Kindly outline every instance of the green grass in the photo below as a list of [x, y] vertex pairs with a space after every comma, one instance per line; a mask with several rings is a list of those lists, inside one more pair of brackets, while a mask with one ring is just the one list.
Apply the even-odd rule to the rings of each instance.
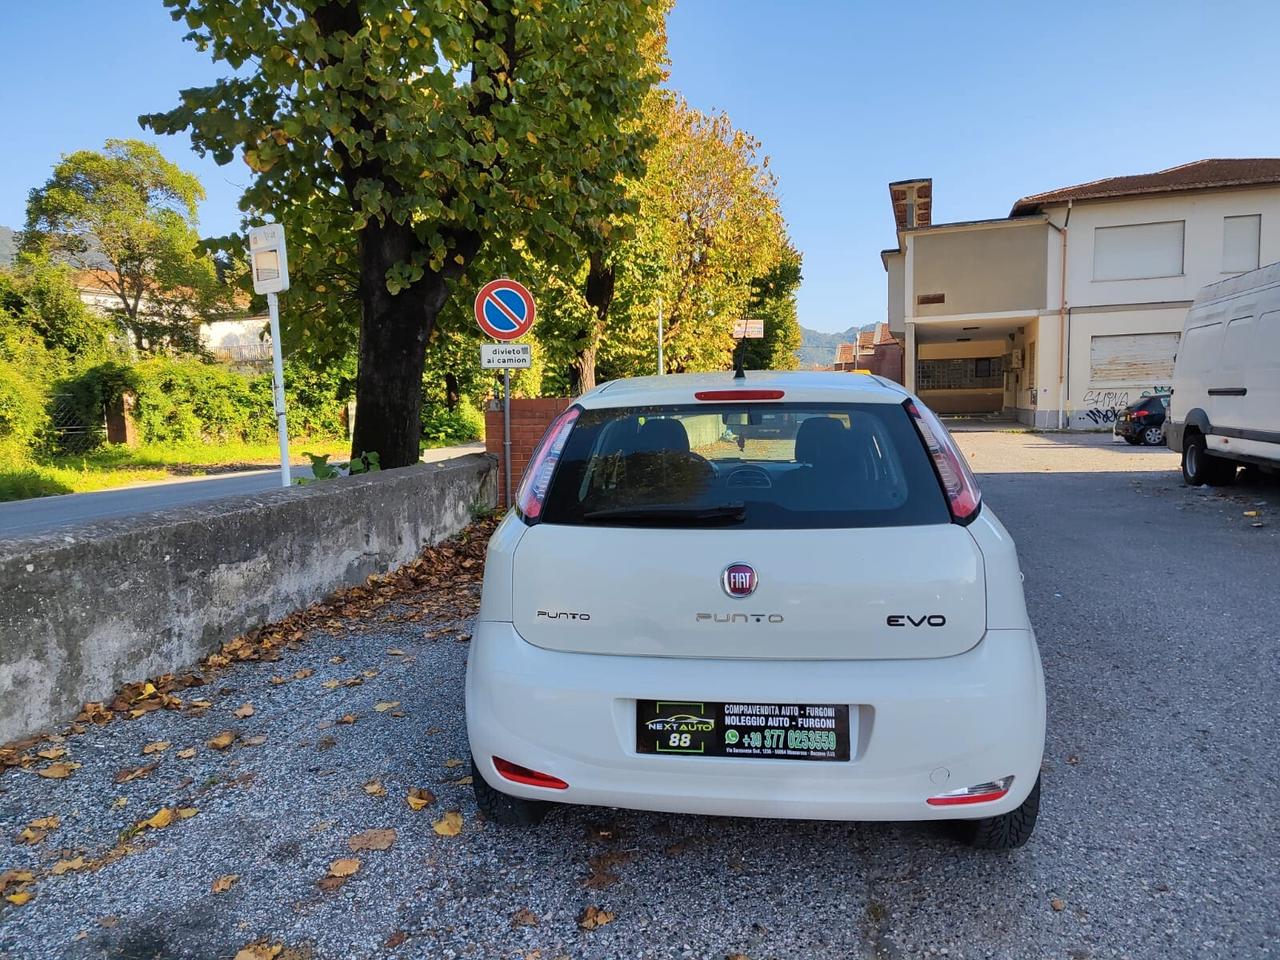
[[[277, 444], [232, 442], [220, 444], [189, 443], [169, 446], [145, 445], [133, 449], [113, 444], [81, 456], [68, 456], [36, 460], [0, 454], [0, 501], [100, 490], [140, 483], [170, 480], [176, 478], [274, 466], [279, 462]], [[350, 449], [344, 440], [297, 441], [290, 445], [290, 460], [295, 463], [305, 463], [304, 451], [320, 454], [329, 453], [334, 460], [346, 460]]]

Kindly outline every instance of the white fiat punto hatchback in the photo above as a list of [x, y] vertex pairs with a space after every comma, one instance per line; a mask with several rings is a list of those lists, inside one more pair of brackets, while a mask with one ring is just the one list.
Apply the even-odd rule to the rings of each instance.
[[747, 372], [665, 376], [609, 382], [579, 398], [552, 423], [528, 467], [514, 505], [491, 539], [467, 673], [466, 708], [477, 801], [486, 816], [503, 823], [535, 823], [554, 802], [700, 814], [845, 820], [952, 820], [971, 845], [994, 850], [1021, 846], [1033, 831], [1038, 811], [1046, 710], [1041, 662], [1025, 606], [1015, 545], [981, 497], [970, 470], [937, 417], [897, 384], [867, 374]]

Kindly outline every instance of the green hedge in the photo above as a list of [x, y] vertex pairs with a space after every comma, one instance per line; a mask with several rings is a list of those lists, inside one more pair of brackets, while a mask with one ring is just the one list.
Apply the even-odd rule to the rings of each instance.
[[46, 437], [49, 426], [46, 395], [40, 385], [32, 379], [29, 372], [12, 362], [0, 358], [0, 457], [12, 458], [33, 448]]
[[461, 401], [451, 412], [444, 405], [424, 408], [422, 415], [422, 433], [424, 445], [430, 447], [455, 445], [485, 439], [485, 419], [483, 414], [465, 401]]

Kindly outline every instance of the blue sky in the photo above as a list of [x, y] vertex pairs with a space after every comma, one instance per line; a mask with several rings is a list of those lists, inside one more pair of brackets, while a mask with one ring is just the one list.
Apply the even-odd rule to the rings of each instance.
[[[884, 318], [885, 283], [877, 252], [895, 241], [886, 183], [915, 176], [935, 179], [934, 222], [1003, 216], [1021, 195], [1103, 177], [1153, 170], [1205, 157], [1280, 156], [1280, 88], [1275, 39], [1280, 33], [1280, 6], [1274, 0], [1039, 3], [922, 2], [902, 4], [823, 0], [678, 0], [669, 27], [673, 85], [702, 110], [725, 109], [737, 125], [757, 136], [772, 159], [792, 237], [806, 258], [799, 316], [804, 325], [831, 331]], [[141, 137], [136, 115], [172, 106], [179, 88], [206, 84], [220, 72], [181, 38], [185, 28], [171, 21], [160, 0], [113, 0], [108, 17], [100, 0], [0, 0], [5, 6], [0, 42], [0, 126], [6, 148], [0, 168], [0, 225], [22, 226], [27, 190], [44, 181], [60, 152], [99, 147], [108, 136]], [[201, 210], [203, 232], [223, 233], [238, 225], [236, 203], [248, 169], [195, 158], [184, 136], [161, 143], [167, 155], [201, 175], [210, 197]]]

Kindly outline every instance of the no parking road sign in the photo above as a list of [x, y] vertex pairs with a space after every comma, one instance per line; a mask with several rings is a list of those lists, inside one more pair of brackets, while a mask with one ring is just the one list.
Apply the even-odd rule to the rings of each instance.
[[535, 320], [536, 310], [532, 295], [523, 285], [513, 279], [501, 278], [485, 284], [476, 296], [474, 308], [476, 319], [483, 332], [497, 340], [508, 341], [518, 339], [530, 330]]

